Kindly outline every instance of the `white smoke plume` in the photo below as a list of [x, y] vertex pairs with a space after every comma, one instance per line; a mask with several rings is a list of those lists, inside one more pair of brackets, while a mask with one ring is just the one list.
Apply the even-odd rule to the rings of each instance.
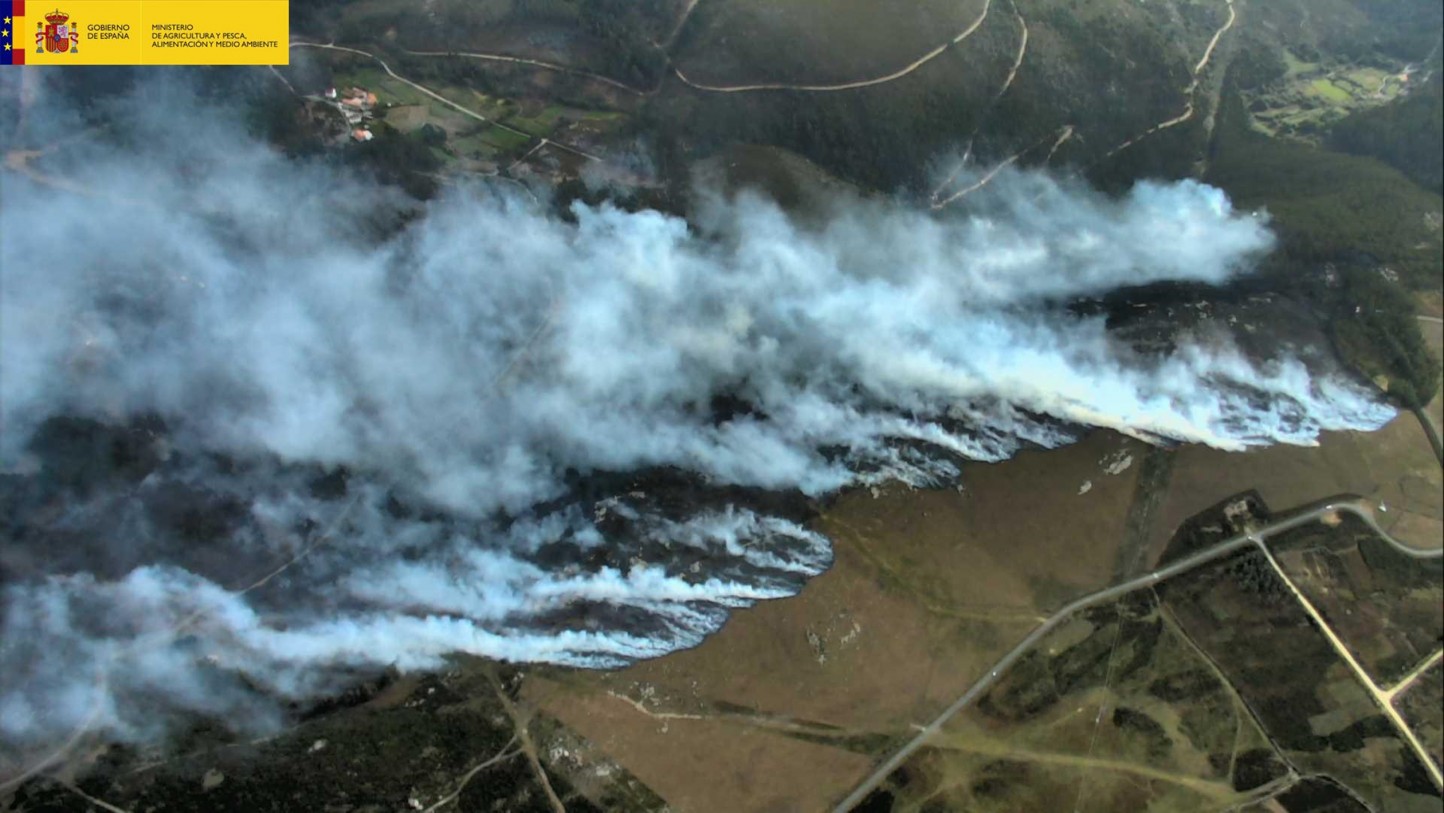
[[[937, 215], [894, 203], [840, 199], [824, 222], [802, 226], [760, 197], [712, 198], [693, 219], [576, 206], [574, 225], [488, 188], [456, 189], [393, 229], [402, 206], [386, 192], [327, 167], [290, 162], [238, 134], [232, 116], [190, 99], [184, 127], [136, 102], [124, 147], [79, 143], [66, 163], [88, 196], [7, 175], [0, 204], [0, 382], [9, 553], [0, 662], [0, 739], [42, 744], [86, 725], [124, 739], [154, 736], [179, 711], [265, 724], [280, 715], [274, 699], [303, 702], [371, 670], [436, 668], [449, 653], [604, 667], [692, 646], [723, 623], [729, 608], [790, 594], [831, 562], [827, 541], [768, 503], [767, 492], [823, 497], [855, 483], [898, 478], [921, 484], [957, 477], [956, 460], [1003, 460], [1025, 444], [1061, 445], [1086, 426], [1226, 448], [1313, 441], [1321, 430], [1377, 428], [1393, 413], [1346, 380], [1313, 377], [1300, 361], [1248, 359], [1221, 334], [1197, 338], [1164, 357], [1142, 354], [1061, 303], [1125, 286], [1172, 280], [1222, 284], [1272, 246], [1264, 220], [1233, 211], [1220, 191], [1195, 183], [1144, 183], [1116, 201], [1038, 174], [1000, 174], [966, 210]], [[72, 489], [43, 441], [69, 426], [91, 438], [144, 438], [135, 475], [94, 476]], [[635, 490], [642, 472], [664, 472], [676, 499]], [[268, 582], [254, 580], [295, 558]]]

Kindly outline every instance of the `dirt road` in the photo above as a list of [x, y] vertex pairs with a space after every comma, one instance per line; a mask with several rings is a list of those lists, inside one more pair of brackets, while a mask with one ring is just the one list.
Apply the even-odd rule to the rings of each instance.
[[710, 85], [697, 82], [687, 77], [680, 69], [674, 66], [673, 72], [683, 83], [697, 90], [726, 93], [765, 91], [787, 91], [828, 92], [843, 91], [885, 84], [907, 76], [942, 54], [951, 47], [964, 41], [976, 31], [987, 18], [992, 0], [985, 0], [983, 10], [973, 22], [950, 40], [933, 49], [899, 69], [879, 77], [835, 84], [807, 84], [765, 83], [745, 85]]

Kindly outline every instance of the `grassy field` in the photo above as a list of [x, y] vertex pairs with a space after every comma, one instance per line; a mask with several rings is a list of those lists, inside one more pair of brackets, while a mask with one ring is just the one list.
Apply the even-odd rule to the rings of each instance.
[[595, 743], [664, 799], [669, 809], [683, 813], [732, 813], [739, 810], [824, 810], [836, 795], [864, 777], [872, 762], [871, 756], [808, 741], [781, 731], [717, 716], [696, 718], [647, 716], [628, 702], [596, 690], [591, 691], [542, 679], [529, 679], [524, 686], [525, 700], [555, 715], [569, 727]]
[[458, 157], [492, 161], [500, 160], [507, 152], [495, 144], [483, 133], [472, 133], [448, 140], [448, 146]]
[[445, 163], [462, 158], [461, 167], [472, 161], [507, 164], [534, 146], [536, 138], [556, 138], [563, 143], [600, 137], [626, 124], [627, 114], [611, 110], [588, 109], [552, 103], [535, 98], [518, 100], [464, 86], [423, 82], [439, 95], [489, 120], [492, 124], [480, 121], [391, 77], [368, 60], [344, 55], [335, 57], [334, 83], [341, 88], [360, 86], [376, 92], [378, 100], [377, 116], [403, 133], [414, 132], [429, 124], [442, 128], [447, 134], [446, 150], [438, 153]]
[[434, 100], [413, 88], [392, 78], [369, 60], [348, 55], [338, 58], [333, 80], [339, 90], [344, 90], [353, 86], [358, 86], [376, 92], [379, 105], [426, 105], [437, 104]]
[[561, 120], [569, 115], [569, 110], [558, 105], [545, 105], [538, 102], [523, 106], [507, 119], [507, 123], [516, 128], [535, 135], [544, 136], [555, 130]]
[[1352, 96], [1348, 91], [1326, 78], [1320, 78], [1312, 81], [1308, 86], [1310, 92], [1326, 101], [1341, 104], [1351, 101]]
[[[929, 718], [970, 684], [1036, 623], [1031, 616], [1013, 612], [964, 617], [930, 611], [921, 601], [882, 588], [879, 574], [848, 540], [838, 540], [834, 567], [808, 584], [797, 598], [765, 603], [735, 614], [724, 629], [698, 647], [614, 673], [579, 673], [554, 687], [528, 684], [527, 696], [583, 733], [610, 731], [611, 754], [653, 787], [678, 811], [744, 809], [822, 810], [824, 801], [842, 796], [912, 723]], [[683, 718], [650, 716], [612, 693], [640, 703], [655, 714], [681, 714]], [[861, 745], [839, 741], [844, 737], [863, 737]], [[806, 775], [806, 783], [787, 778]]]
[[[377, 116], [386, 116], [392, 106], [420, 108], [424, 115], [408, 111], [407, 116], [417, 127], [430, 122], [452, 133], [481, 123], [474, 119], [367, 64], [338, 69], [334, 77], [337, 87], [341, 89], [357, 86], [376, 92], [378, 100]], [[440, 95], [488, 118], [509, 112], [507, 106], [463, 88], [439, 86], [431, 88]]]
[[1401, 59], [1392, 62], [1390, 71], [1379, 67], [1377, 56], [1368, 64], [1337, 58], [1325, 62], [1304, 60], [1287, 48], [1280, 48], [1284, 71], [1278, 80], [1246, 93], [1252, 121], [1255, 127], [1268, 134], [1316, 139], [1331, 125], [1353, 112], [1383, 105], [1400, 96], [1407, 86], [1397, 75], [1406, 61]]

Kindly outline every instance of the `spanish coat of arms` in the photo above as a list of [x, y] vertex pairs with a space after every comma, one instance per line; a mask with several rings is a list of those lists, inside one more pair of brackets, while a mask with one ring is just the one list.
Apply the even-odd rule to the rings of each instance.
[[77, 27], [70, 22], [69, 15], [57, 10], [45, 15], [45, 24], [37, 22], [36, 45], [36, 53], [48, 52], [53, 53], [77, 52], [79, 37]]

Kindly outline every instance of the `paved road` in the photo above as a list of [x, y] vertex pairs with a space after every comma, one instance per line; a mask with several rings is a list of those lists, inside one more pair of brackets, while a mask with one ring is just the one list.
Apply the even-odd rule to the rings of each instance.
[[1382, 692], [1386, 700], [1390, 702], [1398, 695], [1408, 690], [1420, 677], [1435, 665], [1444, 660], [1444, 649], [1441, 649], [1428, 658], [1421, 662], [1409, 673], [1392, 686]]
[[1378, 526], [1369, 510], [1354, 502], [1329, 503], [1309, 512], [1234, 537], [1146, 574], [1078, 599], [1065, 606], [1034, 630], [992, 667], [990, 671], [945, 709], [915, 737], [884, 762], [835, 808], [834, 813], [848, 813], [887, 777], [921, 747], [953, 717], [993, 686], [1020, 657], [1052, 631], [1079, 611], [1117, 599], [1130, 592], [1151, 586], [1254, 545], [1267, 552], [1265, 540], [1280, 533], [1317, 521], [1331, 513], [1348, 512], [1358, 517], [1391, 546], [1413, 558], [1438, 558], [1444, 555], [1444, 549], [1421, 551], [1400, 543]]
[[1416, 408], [1412, 410], [1419, 421], [1436, 456], [1439, 460], [1441, 465], [1444, 465], [1444, 442], [1441, 438], [1439, 430], [1426, 408]]
[[[1413, 410], [1420, 422], [1441, 464], [1444, 465], [1444, 441], [1441, 437], [1439, 428], [1435, 423], [1426, 408], [1418, 408]], [[1424, 315], [1416, 315], [1416, 319], [1422, 322], [1437, 324], [1444, 324], [1444, 320], [1439, 317]]]

